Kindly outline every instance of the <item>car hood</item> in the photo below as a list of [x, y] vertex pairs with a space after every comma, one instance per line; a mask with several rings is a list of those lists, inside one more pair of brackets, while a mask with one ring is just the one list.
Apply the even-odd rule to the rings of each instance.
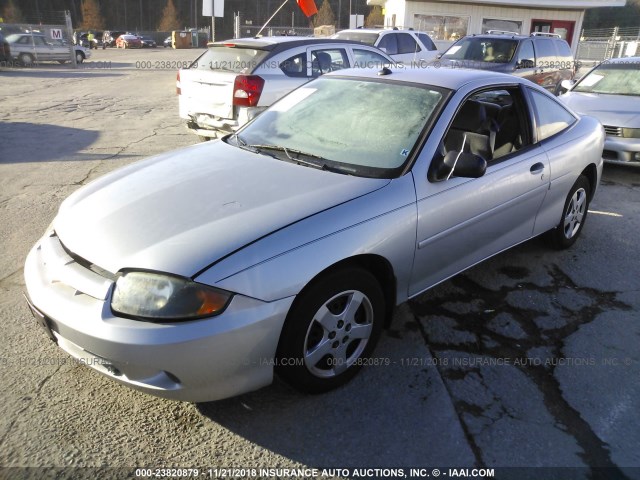
[[316, 213], [383, 187], [390, 180], [354, 177], [297, 165], [239, 149], [219, 140], [164, 154], [132, 165], [101, 178], [74, 193], [63, 204], [53, 226], [63, 245], [71, 252], [112, 273], [128, 268], [156, 270], [190, 277], [214, 262], [271, 233]]
[[629, 96], [625, 95], [609, 95], [575, 92], [570, 92], [559, 97], [562, 101], [575, 111], [580, 114], [592, 116], [598, 119], [602, 124], [606, 125], [631, 128], [640, 128], [640, 97]]

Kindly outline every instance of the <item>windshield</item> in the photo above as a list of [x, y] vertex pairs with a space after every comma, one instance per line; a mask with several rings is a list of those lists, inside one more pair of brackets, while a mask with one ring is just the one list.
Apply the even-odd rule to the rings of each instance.
[[358, 41], [370, 45], [374, 45], [378, 37], [379, 33], [363, 32], [344, 31], [336, 33], [332, 38], [344, 40], [349, 40]]
[[633, 61], [620, 63], [602, 64], [587, 75], [574, 87], [572, 91], [605, 94], [610, 94], [640, 96], [640, 63]]
[[499, 63], [506, 63], [510, 62], [515, 52], [517, 45], [517, 41], [512, 39], [467, 37], [461, 40], [449, 48], [443, 55], [443, 59], [454, 60], [467, 60], [480, 62]]
[[[391, 178], [401, 174], [421, 133], [434, 118], [446, 95], [446, 90], [428, 86], [369, 80], [358, 80], [335, 77], [329, 78], [325, 77], [312, 82], [296, 90], [278, 102], [239, 132], [238, 144], [250, 146], [272, 145], [302, 152], [327, 169], [336, 170], [355, 175], [368, 177]], [[291, 155], [277, 157], [292, 160]]]
[[256, 68], [268, 53], [267, 51], [251, 48], [236, 46], [214, 45], [216, 46], [210, 46], [206, 52], [198, 58], [190, 68], [196, 68], [202, 70], [224, 71], [243, 74], [250, 73]]

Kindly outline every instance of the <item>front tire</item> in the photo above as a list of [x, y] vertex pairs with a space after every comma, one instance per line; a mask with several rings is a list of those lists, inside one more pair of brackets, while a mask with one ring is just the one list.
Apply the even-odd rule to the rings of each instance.
[[354, 377], [373, 350], [381, 334], [385, 312], [385, 301], [382, 289], [373, 275], [359, 268], [345, 268], [330, 273], [311, 283], [296, 299], [286, 319], [277, 349], [276, 373], [295, 388], [308, 393], [321, 393], [341, 386]]
[[569, 193], [565, 202], [561, 218], [559, 224], [553, 229], [547, 232], [547, 238], [552, 247], [559, 249], [566, 249], [573, 245], [582, 231], [587, 216], [589, 204], [591, 187], [589, 181], [586, 176], [581, 175], [574, 184]]
[[82, 52], [78, 51], [76, 53], [76, 62], [77, 64], [81, 64], [83, 63], [85, 59], [85, 55]]

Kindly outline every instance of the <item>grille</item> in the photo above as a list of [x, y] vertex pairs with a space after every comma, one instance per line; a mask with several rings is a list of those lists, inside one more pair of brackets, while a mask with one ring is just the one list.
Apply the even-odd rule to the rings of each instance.
[[610, 136], [622, 137], [622, 128], [613, 126], [604, 125], [604, 129], [606, 134]]

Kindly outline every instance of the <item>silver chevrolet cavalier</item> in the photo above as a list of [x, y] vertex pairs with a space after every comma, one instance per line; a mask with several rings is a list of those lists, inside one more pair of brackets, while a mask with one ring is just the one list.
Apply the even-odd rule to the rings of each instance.
[[395, 70], [384, 68], [378, 72], [344, 71], [328, 74], [297, 89], [237, 132], [222, 139], [149, 158], [102, 177], [72, 194], [62, 205], [54, 221], [28, 255], [24, 269], [29, 306], [49, 336], [67, 353], [114, 380], [156, 396], [187, 401], [209, 401], [237, 395], [271, 384], [274, 373], [302, 391], [321, 392], [340, 386], [353, 377], [372, 351], [395, 306], [495, 254], [543, 233], [558, 248], [570, 247], [579, 236], [601, 175], [604, 131], [597, 119], [580, 117], [541, 88], [517, 77], [482, 71], [441, 69]]

